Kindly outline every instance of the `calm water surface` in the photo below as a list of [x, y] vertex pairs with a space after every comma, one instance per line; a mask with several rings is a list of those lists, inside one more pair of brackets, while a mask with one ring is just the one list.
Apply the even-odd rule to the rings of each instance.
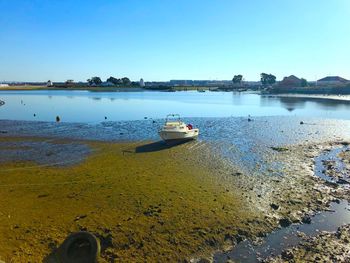
[[42, 90], [38, 91], [0, 91], [0, 99], [7, 103], [0, 107], [0, 119], [23, 120], [54, 121], [58, 114], [63, 122], [98, 122], [105, 121], [105, 115], [109, 121], [132, 120], [140, 120], [146, 118], [163, 118], [169, 113], [178, 113], [185, 117], [225, 117], [234, 116], [238, 117], [253, 116], [307, 116], [325, 118], [350, 119], [350, 101], [343, 102], [325, 99], [289, 97], [274, 97], [262, 96], [258, 94], [225, 92], [210, 92], [200, 93], [195, 91], [191, 92], [153, 92], [149, 91], [141, 92], [100, 92], [78, 91], [54, 91]]

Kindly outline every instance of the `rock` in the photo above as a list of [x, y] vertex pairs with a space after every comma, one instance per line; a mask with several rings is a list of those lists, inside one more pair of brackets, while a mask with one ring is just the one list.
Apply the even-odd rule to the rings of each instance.
[[77, 216], [74, 220], [74, 221], [78, 221], [79, 220], [87, 217], [87, 215], [81, 215]]
[[344, 179], [340, 178], [339, 178], [337, 182], [339, 184], [350, 184], [350, 182]]
[[282, 259], [287, 260], [291, 260], [295, 257], [294, 256], [292, 252], [288, 250], [283, 250], [285, 251], [282, 251], [281, 255]]
[[287, 218], [282, 218], [284, 219], [280, 219], [279, 222], [280, 226], [283, 227], [287, 227], [291, 225], [293, 223]]
[[279, 209], [279, 205], [272, 203], [271, 202], [270, 207], [275, 210]]
[[338, 199], [334, 199], [333, 201], [338, 204], [340, 204], [340, 200]]
[[300, 121], [300, 125], [303, 125], [305, 123], [302, 121]]
[[307, 224], [311, 224], [312, 220], [310, 216], [307, 215], [302, 218], [302, 223]]
[[245, 238], [241, 235], [239, 234], [237, 234], [234, 236], [237, 242], [238, 243], [242, 242]]

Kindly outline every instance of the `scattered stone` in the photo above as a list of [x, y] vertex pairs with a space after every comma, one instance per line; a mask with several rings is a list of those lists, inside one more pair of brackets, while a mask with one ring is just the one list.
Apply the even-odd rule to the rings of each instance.
[[282, 251], [281, 255], [282, 259], [287, 260], [292, 260], [294, 257], [293, 253], [291, 253], [293, 252], [289, 250], [285, 250], [283, 251]]
[[81, 215], [77, 216], [74, 220], [74, 221], [78, 221], [79, 220], [87, 217], [87, 215]]
[[269, 205], [271, 206], [270, 207], [275, 210], [279, 209], [279, 205], [273, 203]]
[[339, 178], [337, 182], [339, 184], [350, 184], [350, 182], [342, 178]]
[[304, 216], [302, 219], [302, 223], [307, 224], [311, 224], [312, 220], [310, 216], [308, 215]]
[[281, 219], [279, 221], [280, 226], [283, 227], [287, 227], [291, 225], [293, 223], [289, 220], [291, 219], [285, 218]]

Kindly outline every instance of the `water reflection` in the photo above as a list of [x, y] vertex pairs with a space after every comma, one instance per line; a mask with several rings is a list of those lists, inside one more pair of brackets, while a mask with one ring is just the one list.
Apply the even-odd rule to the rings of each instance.
[[178, 113], [184, 117], [228, 117], [233, 116], [237, 117], [258, 116], [307, 116], [327, 118], [350, 119], [350, 101], [345, 101], [316, 98], [308, 98], [265, 96], [251, 93], [219, 92], [207, 92], [203, 93], [193, 92], [102, 92], [73, 91], [0, 91], [1, 98], [7, 103], [0, 110], [0, 119], [25, 120], [33, 120], [33, 112], [37, 114], [36, 121], [52, 121], [58, 114], [65, 122], [100, 122], [106, 115], [110, 121], [129, 120], [141, 120], [146, 116], [153, 119], [162, 118], [170, 113]]
[[296, 109], [302, 109], [307, 107], [307, 103], [313, 104], [320, 109], [329, 110], [345, 109], [350, 110], [350, 101], [333, 99], [322, 98], [312, 97], [297, 97], [277, 96], [261, 96], [261, 106], [267, 106], [273, 104], [280, 103], [280, 105], [289, 111], [293, 111]]

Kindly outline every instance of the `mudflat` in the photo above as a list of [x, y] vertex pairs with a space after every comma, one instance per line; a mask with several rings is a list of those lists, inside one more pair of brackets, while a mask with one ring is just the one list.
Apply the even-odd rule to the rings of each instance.
[[[85, 230], [92, 232], [101, 240], [102, 252], [102, 262], [113, 259], [123, 261], [175, 261], [184, 259], [197, 254], [207, 254], [224, 242], [224, 237], [252, 231], [247, 221], [254, 219], [256, 215], [247, 209], [239, 191], [230, 191], [213, 177], [211, 168], [200, 160], [194, 162], [189, 147], [185, 145], [157, 150], [157, 146], [148, 146], [131, 143], [113, 143], [86, 141], [50, 140], [43, 138], [17, 138], [0, 138], [0, 150], [10, 150], [23, 156], [23, 152], [35, 149], [35, 156], [42, 161], [9, 160], [0, 163], [0, 218], [0, 257], [7, 262], [39, 262], [46, 258], [64, 239], [71, 232]], [[75, 156], [69, 155], [65, 159], [61, 152], [69, 153], [73, 146]], [[60, 156], [60, 162], [51, 160], [56, 155]], [[86, 145], [90, 150], [90, 154], [86, 155]], [[71, 163], [74, 158], [79, 159], [78, 163]], [[23, 147], [24, 142], [28, 147]]]
[[[288, 122], [292, 135], [299, 129], [298, 136], [306, 136], [310, 141], [296, 143], [293, 138], [284, 132], [265, 133], [271, 136], [259, 136], [256, 140], [254, 131], [271, 130], [265, 121], [231, 123], [224, 119], [227, 129], [246, 129], [251, 132], [235, 139], [227, 137], [224, 144], [212, 141], [204, 135], [202, 141], [170, 146], [153, 140], [145, 141], [129, 141], [124, 137], [126, 128], [140, 123], [111, 123], [113, 130], [101, 125], [61, 124], [9, 121], [2, 121], [4, 128], [0, 135], [0, 260], [7, 262], [50, 262], [57, 248], [70, 233], [82, 230], [92, 232], [101, 241], [101, 262], [188, 261], [204, 258], [217, 261], [229, 259], [232, 248], [246, 238], [256, 244], [261, 243], [267, 235], [276, 229], [302, 223], [319, 211], [326, 210], [330, 202], [349, 197], [349, 191], [334, 184], [327, 184], [315, 175], [315, 158], [323, 152], [349, 144], [338, 139], [338, 133], [329, 125], [330, 129], [323, 129], [324, 135], [312, 131], [319, 126]], [[348, 151], [343, 151], [340, 156], [348, 165]], [[205, 122], [208, 131], [221, 125], [209, 125], [213, 120]], [[110, 141], [119, 134], [125, 141]], [[277, 144], [276, 141], [285, 141], [286, 137], [290, 140], [290, 144]], [[230, 136], [240, 134], [221, 131], [223, 135]], [[133, 133], [127, 136], [138, 138]], [[247, 147], [252, 150], [245, 154]], [[214, 120], [218, 124], [224, 120]]]

